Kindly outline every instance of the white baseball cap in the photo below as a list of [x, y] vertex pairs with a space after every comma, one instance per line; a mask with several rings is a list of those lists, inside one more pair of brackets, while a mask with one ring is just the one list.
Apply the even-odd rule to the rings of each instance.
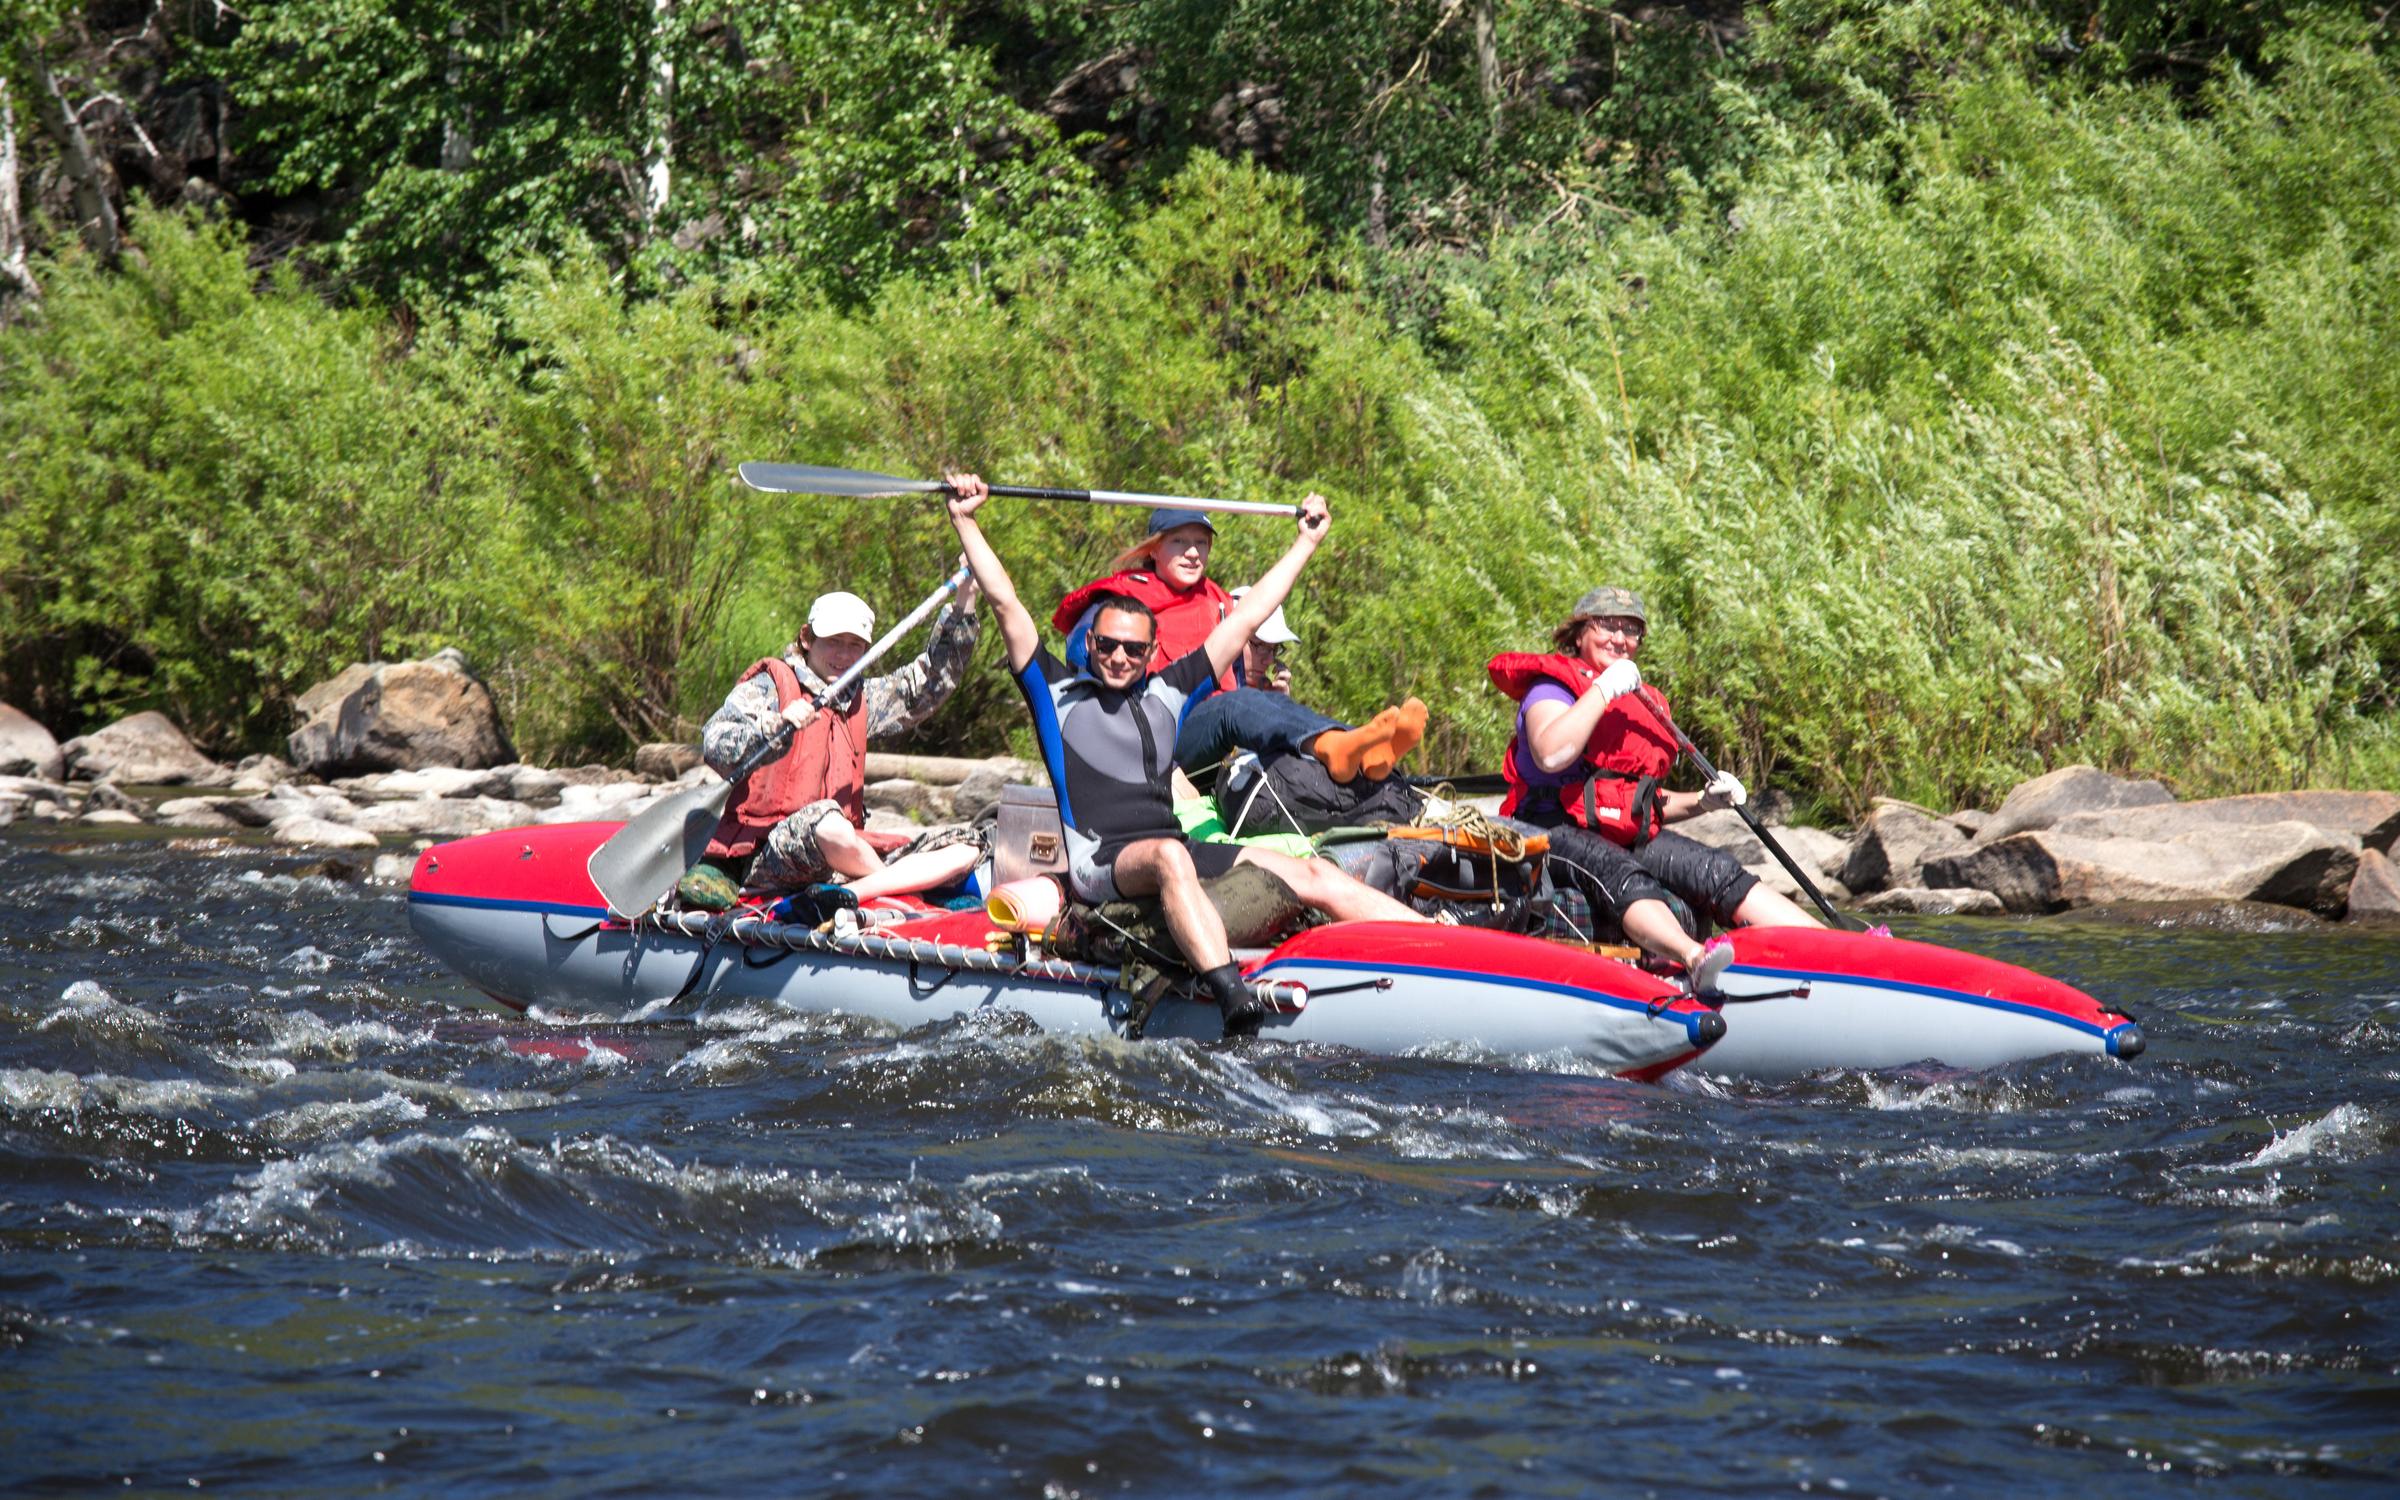
[[874, 616], [871, 607], [855, 594], [837, 591], [821, 595], [812, 604], [807, 619], [807, 627], [813, 635], [821, 639], [832, 636], [849, 635], [871, 642], [874, 636]]
[[[1299, 637], [1289, 626], [1282, 609], [1279, 605], [1267, 618], [1254, 634], [1253, 639], [1261, 644], [1278, 645], [1297, 641]], [[1238, 599], [1248, 592], [1250, 586], [1244, 585], [1231, 590], [1231, 597]]]

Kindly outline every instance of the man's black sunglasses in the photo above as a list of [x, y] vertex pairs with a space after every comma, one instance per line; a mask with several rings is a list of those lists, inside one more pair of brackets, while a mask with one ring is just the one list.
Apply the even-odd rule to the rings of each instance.
[[1149, 640], [1124, 640], [1091, 633], [1087, 637], [1089, 655], [1096, 658], [1113, 653], [1135, 660], [1145, 660], [1152, 650], [1153, 642]]

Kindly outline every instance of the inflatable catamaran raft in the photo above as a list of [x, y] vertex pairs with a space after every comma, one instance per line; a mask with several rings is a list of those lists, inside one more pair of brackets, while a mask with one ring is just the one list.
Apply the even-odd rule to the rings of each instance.
[[[1245, 974], [1270, 1005], [1262, 1037], [1335, 1044], [1383, 1054], [1463, 1042], [1530, 1061], [1653, 1081], [1681, 1067], [1761, 1079], [1930, 1061], [1968, 1069], [2075, 1051], [2129, 1059], [2143, 1049], [2138, 1024], [2072, 987], [2016, 966], [1927, 944], [1823, 929], [1747, 929], [1732, 935], [1737, 957], [1716, 995], [1693, 997], [1675, 982], [1576, 944], [1475, 928], [1339, 922], [1305, 931], [1245, 960]], [[995, 1006], [1018, 1011], [1060, 1034], [1124, 1034], [1136, 1009], [1113, 970], [996, 943], [987, 913], [938, 910], [857, 932], [823, 931], [766, 917], [653, 912], [629, 921], [613, 914], [586, 870], [592, 853], [623, 825], [585, 822], [507, 830], [438, 845], [420, 855], [408, 894], [412, 926], [431, 951], [472, 985], [506, 1006], [622, 1016], [650, 1011], [671, 1000], [761, 999], [803, 1011], [848, 1013], [906, 1027]], [[1148, 1015], [1143, 1035], [1214, 1039], [1222, 1026], [1214, 1005], [1171, 996]]]

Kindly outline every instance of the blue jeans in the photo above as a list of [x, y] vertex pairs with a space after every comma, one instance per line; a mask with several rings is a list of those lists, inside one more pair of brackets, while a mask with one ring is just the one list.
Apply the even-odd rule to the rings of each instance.
[[1351, 727], [1296, 702], [1289, 694], [1251, 688], [1211, 693], [1189, 707], [1181, 725], [1175, 747], [1175, 762], [1194, 772], [1217, 765], [1235, 750], [1247, 750], [1265, 756], [1276, 754], [1308, 755], [1311, 743], [1322, 732]]

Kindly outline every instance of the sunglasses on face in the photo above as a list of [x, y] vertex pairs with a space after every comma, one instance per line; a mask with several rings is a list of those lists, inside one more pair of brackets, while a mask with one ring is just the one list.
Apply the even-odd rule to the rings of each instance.
[[1133, 660], [1146, 659], [1152, 649], [1152, 640], [1126, 640], [1108, 637], [1094, 633], [1087, 636], [1088, 650], [1090, 657], [1097, 658], [1113, 654]]
[[1594, 618], [1587, 621], [1587, 628], [1600, 633], [1638, 640], [1645, 635], [1645, 626], [1640, 622], [1623, 618]]

